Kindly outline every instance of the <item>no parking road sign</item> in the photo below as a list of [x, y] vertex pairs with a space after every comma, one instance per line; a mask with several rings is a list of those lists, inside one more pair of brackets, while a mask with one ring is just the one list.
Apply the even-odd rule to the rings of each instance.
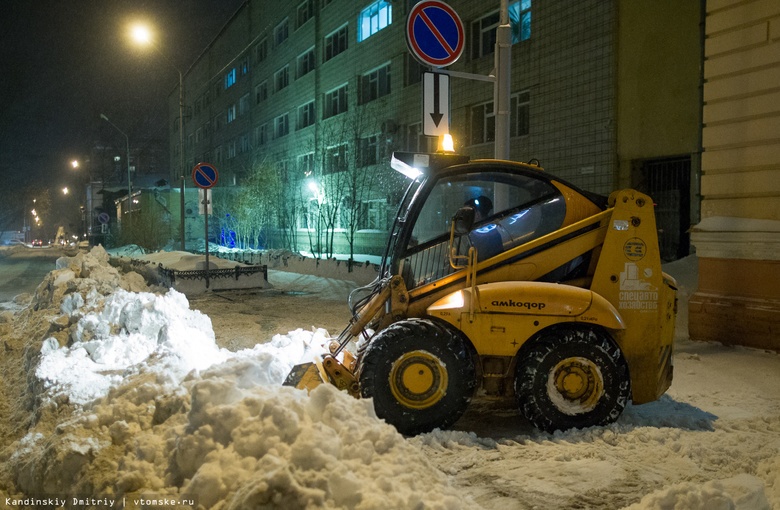
[[465, 38], [463, 25], [457, 13], [447, 4], [438, 0], [423, 0], [415, 5], [410, 11], [407, 21], [407, 43], [411, 52], [421, 63], [435, 67], [444, 67], [452, 64], [459, 58], [463, 51]]
[[218, 173], [215, 167], [208, 163], [199, 163], [193, 168], [192, 177], [195, 185], [203, 189], [208, 189], [214, 186], [218, 180]]

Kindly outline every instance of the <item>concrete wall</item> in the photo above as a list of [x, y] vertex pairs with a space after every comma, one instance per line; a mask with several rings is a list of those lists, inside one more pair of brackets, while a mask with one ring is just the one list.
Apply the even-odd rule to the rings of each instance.
[[630, 186], [632, 161], [683, 155], [697, 155], [700, 149], [701, 97], [701, 5], [698, 1], [659, 0], [620, 2], [618, 24], [618, 100], [617, 131], [621, 186]]
[[700, 263], [698, 289], [689, 302], [691, 338], [741, 344], [780, 350], [780, 288], [777, 284], [780, 255], [780, 139], [777, 135], [780, 124], [780, 3], [773, 0], [740, 1], [734, 0], [708, 0], [706, 23], [703, 145], [701, 190], [702, 194], [702, 221], [692, 232], [692, 243], [697, 247]]

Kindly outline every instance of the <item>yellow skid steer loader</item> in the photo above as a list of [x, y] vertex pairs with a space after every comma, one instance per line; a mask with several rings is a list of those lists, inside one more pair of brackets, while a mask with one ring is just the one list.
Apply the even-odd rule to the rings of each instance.
[[516, 397], [523, 415], [537, 428], [548, 431], [607, 424], [617, 420], [629, 400], [639, 404], [656, 400], [669, 388], [672, 378], [672, 347], [676, 309], [676, 282], [661, 270], [653, 201], [635, 190], [616, 191], [607, 198], [586, 192], [544, 172], [538, 165], [496, 160], [474, 160], [451, 154], [394, 153], [391, 166], [413, 179], [401, 202], [377, 280], [363, 290], [368, 294], [352, 304], [353, 319], [320, 359], [294, 367], [284, 384], [310, 389], [325, 380], [357, 397], [372, 398], [377, 415], [408, 436], [452, 425], [462, 415], [476, 391], [485, 396]]

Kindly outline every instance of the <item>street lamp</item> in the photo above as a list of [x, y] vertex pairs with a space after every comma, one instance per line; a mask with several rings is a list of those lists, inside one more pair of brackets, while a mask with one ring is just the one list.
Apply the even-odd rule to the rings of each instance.
[[181, 70], [172, 61], [155, 43], [151, 30], [146, 25], [136, 24], [131, 27], [131, 35], [133, 40], [137, 43], [144, 45], [150, 45], [161, 55], [166, 62], [178, 72], [179, 80], [179, 168], [178, 176], [180, 187], [180, 216], [181, 220], [180, 229], [180, 249], [185, 252], [185, 184], [184, 161], [184, 138], [183, 125], [184, 103], [183, 74]]
[[131, 205], [132, 187], [131, 183], [130, 160], [129, 138], [127, 134], [126, 134], [114, 124], [112, 123], [106, 115], [102, 114], [101, 113], [100, 117], [107, 122], [126, 138], [126, 162], [127, 168], [128, 190], [128, 197], [127, 201], [128, 205], [128, 213], [131, 209]]

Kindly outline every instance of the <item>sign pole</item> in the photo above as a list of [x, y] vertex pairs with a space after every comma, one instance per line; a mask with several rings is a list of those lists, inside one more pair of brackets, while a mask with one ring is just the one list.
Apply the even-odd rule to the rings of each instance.
[[206, 188], [204, 191], [204, 207], [205, 215], [204, 213], [205, 236], [205, 285], [207, 290], [209, 287], [209, 239], [208, 235], [209, 231], [208, 222], [209, 215], [210, 193], [210, 189]]
[[192, 177], [195, 185], [204, 190], [203, 198], [204, 212], [205, 240], [205, 285], [207, 290], [209, 287], [209, 240], [208, 235], [209, 231], [208, 224], [210, 197], [210, 189], [218, 182], [218, 172], [213, 165], [206, 163], [199, 163], [193, 168]]
[[509, 160], [510, 150], [509, 142], [510, 138], [510, 121], [511, 85], [511, 52], [512, 38], [511, 27], [508, 12], [508, 0], [501, 0], [500, 17], [500, 23], [496, 30], [495, 57], [494, 105], [495, 119], [495, 145], [494, 150], [496, 159]]

